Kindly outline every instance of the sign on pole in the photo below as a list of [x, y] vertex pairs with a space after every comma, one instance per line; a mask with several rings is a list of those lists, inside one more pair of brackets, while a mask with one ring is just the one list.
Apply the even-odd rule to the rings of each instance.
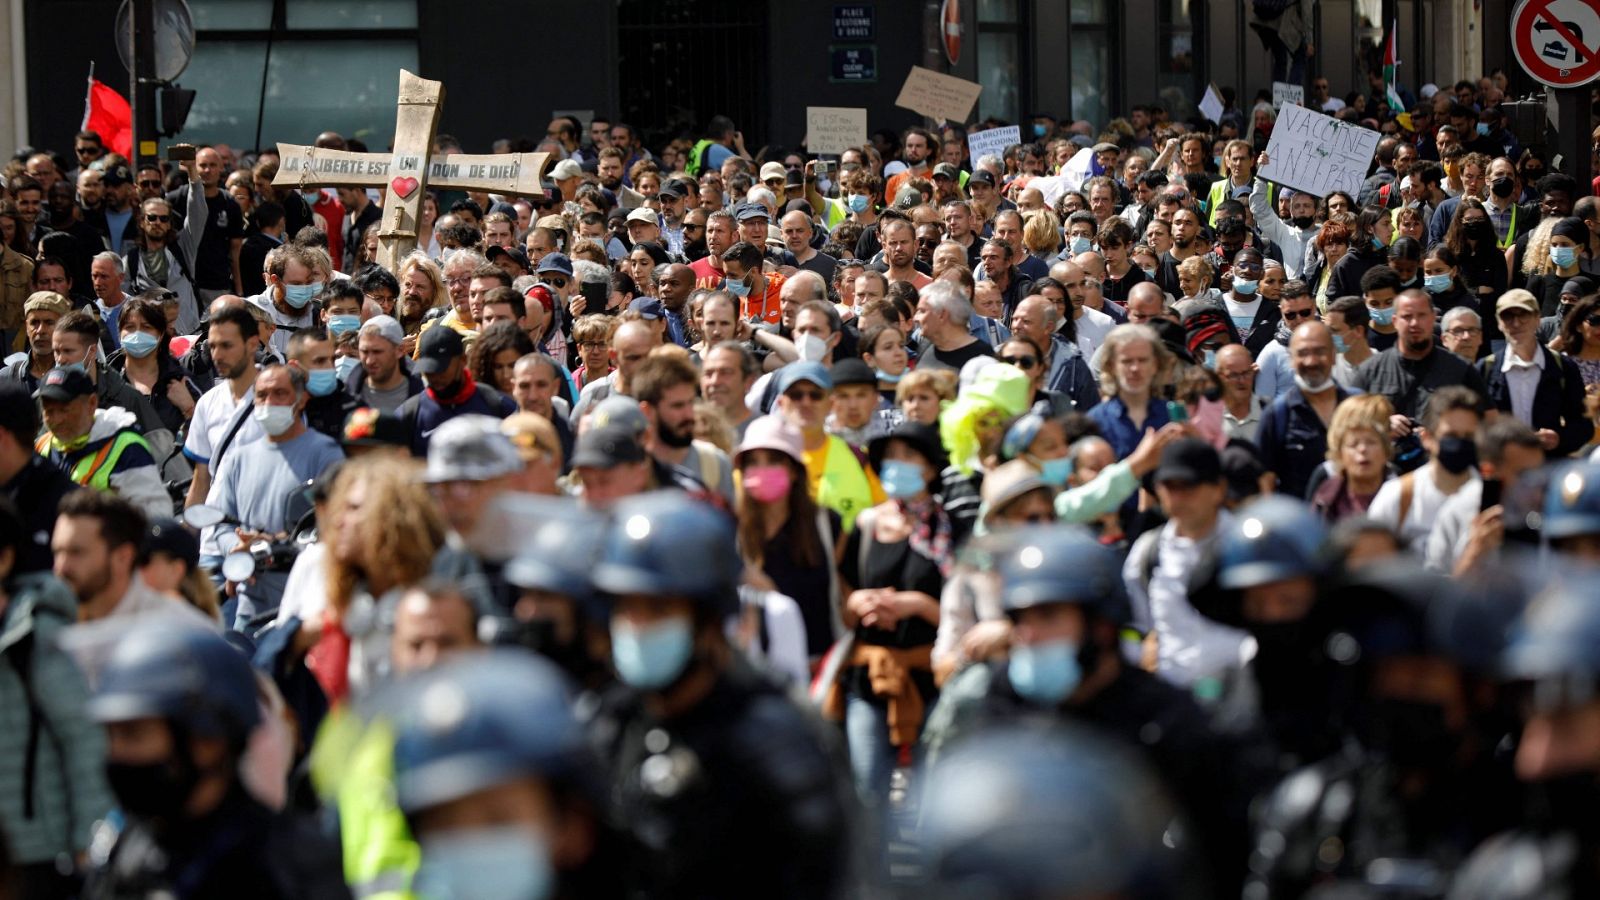
[[1285, 104], [1304, 105], [1304, 88], [1303, 84], [1283, 82], [1273, 82], [1273, 105], [1275, 109], [1281, 110]]
[[1600, 76], [1600, 0], [1520, 0], [1511, 15], [1511, 32], [1513, 53], [1524, 70], [1537, 81], [1558, 88], [1579, 87]]
[[918, 66], [913, 66], [895, 102], [899, 106], [935, 119], [958, 123], [966, 120], [983, 88], [979, 84]]
[[1267, 149], [1269, 163], [1260, 170], [1259, 176], [1285, 186], [1320, 197], [1325, 197], [1337, 189], [1355, 196], [1359, 193], [1381, 136], [1376, 132], [1292, 104], [1284, 107], [1275, 124]]
[[850, 148], [863, 146], [867, 140], [867, 111], [863, 108], [807, 107], [806, 149], [813, 154], [832, 154], [841, 153]]
[[969, 133], [968, 139], [970, 158], [974, 163], [983, 156], [990, 154], [1000, 158], [1007, 147], [1021, 143], [1020, 126], [1006, 126]]
[[1224, 110], [1225, 109], [1220, 92], [1215, 85], [1215, 83], [1207, 84], [1207, 88], [1198, 106], [1198, 111], [1213, 123], [1219, 123]]

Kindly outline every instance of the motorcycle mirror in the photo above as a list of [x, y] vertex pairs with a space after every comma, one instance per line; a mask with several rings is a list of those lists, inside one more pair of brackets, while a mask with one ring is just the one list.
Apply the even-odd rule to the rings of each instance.
[[201, 504], [187, 507], [183, 512], [183, 518], [186, 524], [199, 529], [203, 529], [219, 524], [225, 519], [225, 515], [218, 509]]
[[225, 578], [231, 582], [240, 583], [247, 582], [256, 572], [256, 560], [247, 552], [240, 551], [231, 553], [224, 557], [221, 568]]

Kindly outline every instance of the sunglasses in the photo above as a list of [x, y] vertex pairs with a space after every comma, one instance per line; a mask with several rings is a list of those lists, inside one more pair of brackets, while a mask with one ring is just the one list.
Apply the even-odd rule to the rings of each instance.
[[1584, 321], [1586, 325], [1593, 327], [1600, 327], [1600, 313], [1595, 313], [1586, 317]]
[[172, 219], [170, 215], [160, 215], [148, 214], [144, 217], [147, 222], [168, 222]]
[[1296, 312], [1286, 311], [1282, 313], [1282, 318], [1286, 321], [1295, 321], [1301, 319], [1309, 319], [1314, 318], [1315, 311], [1310, 309]]
[[783, 395], [795, 402], [820, 402], [825, 399], [826, 394], [819, 390], [808, 391], [800, 390], [793, 390]]
[[569, 283], [568, 279], [561, 277], [551, 277], [543, 279], [546, 285], [556, 288], [563, 288], [567, 287]]
[[79, 156], [92, 155], [97, 155], [101, 152], [99, 147], [86, 146], [84, 147], [75, 147], [74, 150], [75, 154]]
[[925, 247], [935, 247], [940, 243], [940, 239], [919, 239], [917, 242], [918, 246]]
[[161, 188], [162, 182], [158, 180], [141, 180], [137, 183], [139, 187]]
[[1038, 365], [1039, 360], [1038, 357], [1031, 355], [1021, 355], [1017, 356], [999, 356], [1001, 362], [1015, 366], [1022, 369], [1030, 369]]

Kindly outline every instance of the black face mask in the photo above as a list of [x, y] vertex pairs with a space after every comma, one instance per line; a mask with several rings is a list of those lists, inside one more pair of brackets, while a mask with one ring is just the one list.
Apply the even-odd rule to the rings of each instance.
[[1466, 225], [1466, 236], [1478, 242], [1487, 242], [1495, 240], [1495, 235], [1491, 224], [1487, 222], [1474, 222]]
[[1297, 228], [1303, 229], [1311, 227], [1314, 223], [1314, 216], [1296, 216], [1291, 219], [1293, 225]]
[[1477, 463], [1477, 452], [1474, 440], [1452, 436], [1440, 439], [1437, 460], [1446, 471], [1454, 475], [1462, 473]]
[[1372, 713], [1372, 739], [1376, 749], [1381, 749], [1398, 765], [1415, 768], [1437, 768], [1445, 764], [1458, 750], [1462, 737], [1447, 726], [1443, 707], [1433, 703], [1387, 698], [1376, 700]]
[[1514, 188], [1514, 183], [1511, 178], [1503, 177], [1495, 179], [1491, 184], [1491, 191], [1495, 196], [1503, 199], [1511, 196]]
[[154, 763], [138, 764], [108, 762], [105, 767], [108, 782], [124, 811], [134, 817], [170, 820], [179, 817], [199, 778], [199, 771], [185, 758]]

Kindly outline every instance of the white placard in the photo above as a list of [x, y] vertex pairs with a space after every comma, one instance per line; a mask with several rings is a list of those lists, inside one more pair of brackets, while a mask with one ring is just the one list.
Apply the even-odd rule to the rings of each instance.
[[1213, 123], [1219, 123], [1225, 107], [1219, 91], [1214, 84], [1208, 84], [1206, 92], [1198, 105], [1199, 112]]
[[1356, 197], [1364, 183], [1380, 137], [1380, 133], [1295, 105], [1287, 105], [1277, 118], [1267, 149], [1269, 163], [1257, 174], [1273, 182], [1320, 197], [1325, 197], [1335, 190], [1342, 190]]
[[974, 165], [983, 155], [990, 154], [1000, 158], [1008, 146], [1022, 143], [1020, 127], [1014, 125], [989, 129], [969, 134], [968, 140], [970, 157]]
[[859, 148], [867, 142], [867, 111], [863, 108], [807, 107], [806, 149], [813, 154], [832, 154], [841, 153], [853, 147]]
[[1284, 82], [1273, 82], [1273, 105], [1275, 109], [1281, 110], [1285, 104], [1292, 104], [1304, 106], [1304, 85]]

